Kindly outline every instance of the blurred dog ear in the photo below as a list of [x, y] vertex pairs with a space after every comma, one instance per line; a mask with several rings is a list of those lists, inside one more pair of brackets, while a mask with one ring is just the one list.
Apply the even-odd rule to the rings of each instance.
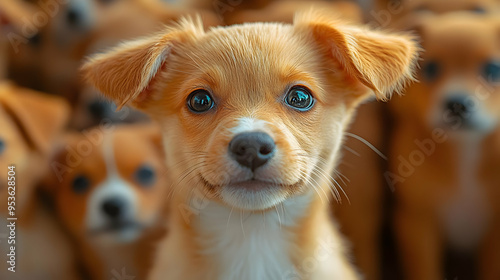
[[16, 87], [8, 83], [4, 83], [0, 85], [0, 103], [5, 109], [8, 114], [11, 115], [30, 147], [44, 154], [50, 154], [53, 142], [61, 132], [67, 123], [69, 116], [69, 106], [65, 101], [58, 97], [46, 95], [27, 89]]
[[393, 92], [399, 92], [407, 82], [414, 80], [413, 74], [418, 57], [419, 48], [411, 36], [400, 34], [392, 34], [383, 32], [373, 31], [359, 27], [345, 26], [324, 16], [312, 13], [297, 15], [294, 21], [295, 27], [299, 29], [304, 28], [312, 34], [314, 38], [341, 66], [346, 73], [356, 81], [373, 90], [378, 100], [387, 100]]
[[151, 93], [152, 85], [157, 75], [165, 66], [175, 44], [203, 34], [203, 25], [198, 17], [196, 22], [190, 19], [182, 19], [179, 24], [169, 28], [162, 34], [138, 40], [125, 43], [107, 53], [96, 55], [90, 58], [89, 61], [81, 68], [86, 79], [106, 96], [114, 101], [119, 109], [131, 101], [135, 107], [140, 107], [141, 102], [146, 101]]

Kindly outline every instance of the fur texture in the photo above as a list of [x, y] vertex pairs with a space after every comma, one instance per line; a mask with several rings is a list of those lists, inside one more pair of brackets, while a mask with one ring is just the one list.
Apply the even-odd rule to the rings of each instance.
[[[205, 33], [198, 21], [185, 20], [166, 30], [165, 34], [122, 46], [109, 53], [93, 58], [83, 68], [84, 74], [91, 83], [120, 105], [129, 103], [145, 111], [162, 124], [168, 165], [176, 180], [173, 191], [171, 234], [163, 243], [151, 279], [164, 279], [167, 275], [172, 279], [224, 279], [234, 274], [240, 266], [246, 278], [274, 279], [278, 275], [287, 279], [358, 279], [357, 274], [349, 262], [336, 229], [329, 221], [327, 193], [338, 191], [331, 187], [329, 174], [335, 168], [344, 131], [356, 106], [373, 91], [383, 100], [411, 78], [417, 55], [417, 46], [407, 37], [346, 26], [311, 12], [297, 17], [293, 25], [270, 23], [248, 24], [214, 28]], [[276, 146], [276, 154], [267, 164], [253, 171], [238, 164], [228, 154], [228, 144], [238, 132], [258, 132], [269, 134]], [[307, 87], [316, 101], [310, 111], [301, 112], [287, 106], [284, 100], [290, 88], [298, 85]], [[193, 113], [187, 106], [190, 94], [198, 88], [209, 92], [216, 104], [206, 113]], [[264, 264], [246, 251], [252, 246], [252, 239], [258, 239], [260, 244], [273, 244], [276, 265]], [[226, 215], [230, 232], [214, 231], [214, 223]], [[243, 231], [239, 234], [231, 214], [241, 212], [249, 221], [240, 220]], [[230, 251], [233, 257], [246, 256], [249, 262], [242, 267], [235, 259], [226, 265]], [[326, 254], [322, 254], [321, 243], [325, 240], [332, 245]], [[283, 219], [276, 219], [275, 211], [284, 213]], [[294, 210], [303, 209], [298, 216]], [[256, 227], [245, 231], [250, 224]]]

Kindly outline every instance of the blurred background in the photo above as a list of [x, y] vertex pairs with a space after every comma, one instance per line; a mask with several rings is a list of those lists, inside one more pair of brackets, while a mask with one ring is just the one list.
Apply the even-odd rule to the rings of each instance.
[[[369, 102], [362, 105], [346, 137], [342, 161], [333, 175], [346, 192], [341, 201], [331, 201], [332, 212], [352, 251], [352, 259], [366, 279], [483, 279], [500, 280], [500, 0], [369, 0], [347, 1], [236, 0], [0, 0], [0, 201], [0, 279], [146, 279], [157, 241], [168, 234], [166, 193], [170, 181], [164, 166], [159, 129], [143, 114], [128, 107], [117, 112], [115, 106], [82, 81], [78, 69], [89, 55], [104, 51], [124, 41], [161, 31], [164, 25], [186, 16], [200, 15], [207, 30], [213, 26], [263, 21], [293, 23], [293, 13], [314, 7], [352, 24], [412, 34], [423, 48], [415, 82], [407, 86], [402, 96], [395, 94], [389, 103]], [[111, 166], [125, 174], [122, 183], [128, 194], [101, 190], [110, 186], [105, 173]]]

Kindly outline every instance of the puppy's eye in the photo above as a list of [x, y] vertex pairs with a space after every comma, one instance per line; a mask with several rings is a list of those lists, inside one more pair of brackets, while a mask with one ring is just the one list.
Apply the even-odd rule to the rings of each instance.
[[488, 82], [493, 83], [500, 82], [500, 62], [490, 62], [485, 65], [483, 70], [484, 74], [484, 76]]
[[6, 144], [4, 140], [0, 138], [0, 155], [2, 155], [6, 148]]
[[429, 61], [431, 62], [426, 63], [422, 68], [423, 77], [429, 82], [433, 82], [434, 81], [439, 77], [441, 69], [438, 63], [434, 61]]
[[305, 87], [301, 86], [293, 86], [288, 92], [285, 98], [285, 100], [286, 104], [295, 109], [302, 111], [306, 111], [310, 109], [311, 109], [314, 104], [314, 99], [312, 95], [309, 90]]
[[151, 185], [155, 182], [156, 176], [154, 169], [150, 166], [148, 165], [143, 165], [138, 168], [135, 173], [135, 180], [140, 184], [144, 186], [149, 186]]
[[214, 104], [213, 99], [208, 91], [202, 89], [198, 89], [191, 93], [188, 98], [188, 106], [191, 111], [198, 113], [202, 113], [207, 111], [213, 108]]
[[73, 191], [80, 194], [86, 192], [90, 186], [90, 180], [87, 176], [83, 175], [79, 175], [74, 178], [72, 184]]

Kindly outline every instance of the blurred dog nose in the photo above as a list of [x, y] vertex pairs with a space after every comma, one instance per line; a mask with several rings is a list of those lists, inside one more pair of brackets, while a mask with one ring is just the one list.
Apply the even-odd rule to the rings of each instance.
[[445, 103], [445, 109], [450, 111], [455, 115], [460, 116], [466, 113], [470, 112], [471, 108], [468, 104], [468, 99], [467, 95], [461, 94], [456, 94], [447, 99]]
[[74, 26], [79, 26], [81, 21], [82, 17], [79, 11], [75, 8], [72, 8], [68, 10], [66, 15], [66, 19], [69, 25]]
[[101, 100], [95, 100], [86, 105], [88, 106], [88, 110], [92, 116], [98, 119], [101, 119], [108, 116], [108, 111], [110, 111], [110, 106], [108, 103]]
[[273, 157], [276, 146], [273, 139], [268, 134], [261, 132], [250, 132], [238, 134], [234, 137], [229, 144], [229, 150], [233, 158], [241, 165], [249, 168], [253, 171], [264, 164]]
[[106, 200], [105, 200], [103, 204], [102, 205], [102, 210], [104, 214], [110, 218], [115, 220], [120, 218], [123, 216], [126, 205], [126, 201], [120, 198], [111, 198]]

